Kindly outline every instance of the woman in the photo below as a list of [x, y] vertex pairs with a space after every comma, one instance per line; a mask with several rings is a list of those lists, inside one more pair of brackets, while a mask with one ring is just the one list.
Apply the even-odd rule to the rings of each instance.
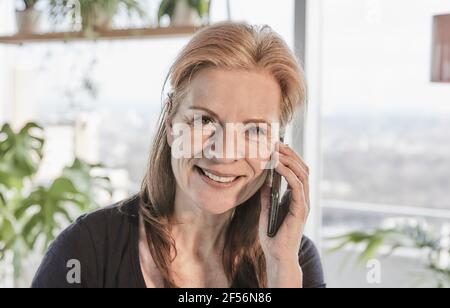
[[[33, 287], [300, 287], [325, 287], [319, 255], [312, 242], [302, 235], [309, 211], [308, 168], [299, 156], [286, 145], [273, 142], [277, 139], [276, 130], [270, 129], [278, 124], [282, 133], [293, 116], [294, 110], [304, 102], [305, 88], [302, 72], [294, 56], [282, 39], [267, 26], [260, 28], [238, 23], [220, 23], [204, 29], [197, 33], [179, 55], [172, 67], [166, 80], [170, 80], [171, 92], [166, 100], [149, 161], [149, 167], [139, 194], [118, 204], [81, 217], [60, 235], [51, 246], [33, 282]], [[268, 217], [270, 193], [268, 170], [272, 158], [276, 158], [275, 170], [288, 182], [288, 189], [282, 201], [289, 210], [275, 237], [267, 236]], [[252, 145], [258, 145], [261, 150], [255, 155], [249, 155]], [[180, 155], [180, 144], [190, 147]], [[230, 130], [231, 124], [242, 124], [239, 129]], [[241, 141], [244, 146], [233, 147]]]

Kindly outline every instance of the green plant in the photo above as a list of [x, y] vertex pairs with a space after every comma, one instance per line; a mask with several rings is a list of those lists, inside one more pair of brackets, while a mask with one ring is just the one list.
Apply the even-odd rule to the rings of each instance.
[[33, 9], [39, 0], [23, 0], [19, 1], [22, 2], [24, 4], [25, 10]]
[[[360, 264], [364, 263], [378, 255], [380, 255], [385, 258], [390, 256], [398, 249], [405, 248], [416, 249], [423, 253], [424, 257], [422, 261], [424, 265], [424, 269], [432, 273], [438, 287], [450, 287], [450, 264], [442, 264], [443, 255], [449, 253], [449, 248], [444, 243], [448, 242], [450, 239], [444, 239], [442, 235], [438, 235], [425, 224], [415, 220], [400, 219], [393, 227], [380, 228], [367, 232], [354, 231], [337, 237], [328, 238], [328, 240], [339, 243], [335, 247], [329, 250], [329, 252], [335, 252], [351, 245], [360, 245], [364, 247], [362, 252], [359, 256], [357, 262]], [[381, 248], [387, 249], [386, 253], [381, 254]]]
[[[7, 188], [14, 188], [18, 190], [22, 189], [26, 179], [33, 175], [37, 172], [39, 162], [43, 157], [43, 150], [44, 140], [41, 135], [42, 130], [36, 123], [28, 123], [16, 134], [12, 129], [9, 124], [5, 124], [0, 131], [0, 184]], [[38, 131], [33, 133], [33, 130]]]
[[18, 133], [14, 132], [8, 124], [3, 125], [0, 131], [0, 261], [4, 259], [7, 252], [11, 252], [13, 256], [14, 274], [16, 279], [21, 276], [22, 262], [32, 251], [44, 251], [62, 228], [74, 220], [80, 213], [99, 206], [95, 203], [97, 191], [102, 190], [112, 193], [109, 178], [93, 176], [93, 169], [102, 166], [88, 164], [78, 159], [74, 161], [72, 165], [65, 168], [60, 176], [53, 180], [47, 186], [36, 182], [35, 176], [43, 158], [43, 148], [45, 141], [43, 137], [43, 129], [34, 123], [28, 123]]
[[[178, 0], [163, 0], [160, 5], [158, 13], [158, 23], [160, 24], [163, 16], [169, 16], [171, 20], [174, 16], [176, 4]], [[210, 7], [210, 0], [187, 0], [188, 4], [191, 8], [195, 10], [200, 18], [204, 18], [209, 13]]]
[[142, 8], [139, 0], [50, 0], [49, 4], [50, 10], [50, 15], [55, 21], [57, 23], [68, 18], [73, 24], [80, 20], [84, 31], [87, 32], [92, 32], [96, 30], [102, 30], [109, 27], [114, 16], [118, 13], [121, 8], [125, 10], [130, 16], [135, 13], [142, 17], [146, 15]]

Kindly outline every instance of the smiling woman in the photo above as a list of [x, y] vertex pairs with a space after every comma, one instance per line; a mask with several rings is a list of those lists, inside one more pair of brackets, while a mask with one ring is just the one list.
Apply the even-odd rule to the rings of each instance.
[[[293, 54], [282, 39], [268, 27], [259, 27], [235, 23], [220, 23], [204, 29], [197, 33], [181, 52], [172, 67], [166, 80], [170, 80], [171, 91], [165, 103], [149, 161], [149, 167], [140, 193], [118, 204], [82, 217], [70, 227], [53, 243], [32, 284], [36, 287], [60, 286], [98, 287], [324, 287], [322, 268], [317, 251], [312, 243], [302, 235], [309, 209], [308, 167], [292, 149], [277, 142], [278, 138], [259, 124], [280, 125], [282, 133], [293, 116], [295, 109], [303, 103], [305, 95], [303, 74]], [[270, 190], [267, 182], [272, 159], [276, 161], [274, 168], [288, 183], [288, 188], [281, 205], [289, 210], [275, 238], [267, 236]], [[71, 286], [66, 280], [67, 260], [80, 260], [81, 268], [81, 283]], [[181, 157], [175, 155], [177, 138], [186, 139], [192, 143], [191, 152]], [[265, 150], [249, 156], [252, 143], [263, 143]], [[185, 125], [190, 133], [179, 136], [175, 132], [176, 125]], [[242, 131], [231, 130], [229, 124], [241, 124]]]

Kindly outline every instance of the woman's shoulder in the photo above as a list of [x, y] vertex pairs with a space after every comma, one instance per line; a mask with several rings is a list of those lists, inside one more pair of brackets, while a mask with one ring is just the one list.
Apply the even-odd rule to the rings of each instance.
[[93, 211], [80, 216], [71, 226], [81, 225], [95, 231], [91, 233], [97, 233], [101, 231], [108, 231], [107, 229], [111, 227], [119, 227], [126, 223], [136, 220], [138, 215], [139, 197], [138, 195], [134, 195], [129, 198], [105, 207]]
[[312, 240], [305, 236], [304, 236], [302, 240], [301, 247], [299, 253], [299, 262], [303, 272], [303, 284], [305, 288], [325, 288], [326, 286], [322, 264], [320, 254], [316, 246]]
[[[93, 211], [82, 215], [61, 233], [55, 241], [73, 238], [78, 241], [86, 242], [90, 241], [101, 244], [105, 242], [105, 238], [113, 238], [118, 234], [126, 234], [129, 230], [131, 225], [135, 225], [138, 221], [138, 195], [133, 196], [113, 204]], [[115, 237], [117, 241], [119, 238]]]
[[[100, 272], [104, 266], [103, 262], [112, 252], [128, 245], [132, 228], [137, 226], [138, 202], [138, 197], [134, 196], [125, 200], [80, 216], [77, 220], [60, 233], [50, 246], [36, 274], [32, 284], [33, 287], [73, 287], [90, 286], [97, 287], [98, 277], [102, 276]], [[74, 278], [74, 283], [68, 283], [69, 270], [79, 264], [81, 281]]]

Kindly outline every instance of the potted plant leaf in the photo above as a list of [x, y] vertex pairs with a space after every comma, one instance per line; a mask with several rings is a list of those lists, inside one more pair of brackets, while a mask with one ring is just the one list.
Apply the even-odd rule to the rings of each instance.
[[158, 13], [158, 22], [161, 26], [162, 22], [162, 18], [167, 15], [170, 19], [170, 26], [200, 26], [208, 23], [211, 1], [209, 0], [163, 0], [160, 5]]
[[[369, 260], [379, 256], [385, 258], [389, 257], [396, 251], [402, 249], [410, 249], [421, 252], [423, 268], [426, 272], [422, 272], [416, 269], [420, 279], [423, 280], [430, 274], [437, 288], [450, 288], [450, 234], [447, 232], [440, 232], [428, 226], [426, 222], [414, 219], [409, 219], [402, 218], [393, 220], [393, 226], [385, 226], [369, 231], [355, 231], [327, 239], [335, 243], [333, 248], [328, 252], [336, 252], [341, 250], [348, 246], [357, 245], [362, 245], [363, 249], [357, 260], [357, 264], [364, 264]], [[381, 252], [384, 248], [385, 252]]]
[[30, 282], [23, 279], [24, 264], [32, 252], [43, 252], [63, 227], [74, 220], [81, 213], [97, 207], [95, 193], [107, 191], [110, 195], [112, 192], [109, 179], [105, 177], [97, 177], [93, 175], [93, 169], [101, 166], [88, 164], [76, 158], [72, 165], [65, 168], [60, 176], [47, 183], [37, 183], [35, 178], [43, 157], [43, 146], [45, 142], [42, 128], [34, 123], [28, 123], [17, 133], [12, 130], [9, 124], [5, 124], [0, 130], [0, 262], [4, 262], [7, 255], [11, 256], [14, 276], [14, 282], [16, 286], [26, 286]]
[[142, 17], [146, 15], [139, 0], [64, 0], [50, 0], [49, 5], [50, 13], [56, 24], [67, 19], [74, 25], [81, 21], [82, 29], [85, 33], [93, 33], [99, 31], [111, 30], [113, 24], [113, 20], [120, 10], [125, 10], [129, 16], [136, 14]]
[[20, 0], [19, 2], [21, 5], [22, 9], [16, 9], [16, 18], [17, 32], [20, 34], [27, 34], [39, 32], [41, 13], [40, 11], [36, 9], [36, 5], [39, 0]]

